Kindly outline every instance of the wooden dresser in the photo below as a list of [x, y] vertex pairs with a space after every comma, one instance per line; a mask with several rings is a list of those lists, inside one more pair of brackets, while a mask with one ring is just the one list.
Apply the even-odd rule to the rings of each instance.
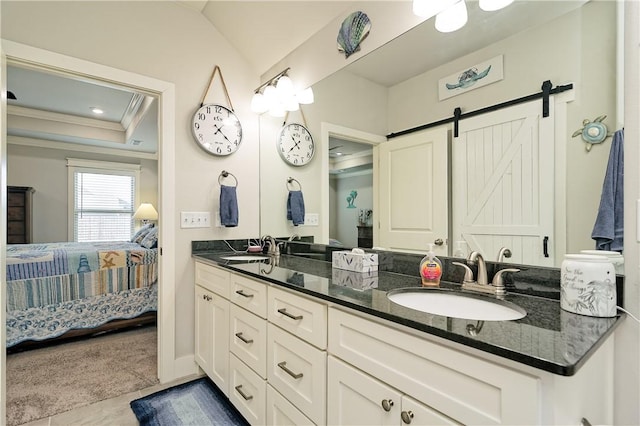
[[32, 187], [25, 187], [7, 186], [7, 244], [23, 244], [32, 242], [32, 196], [35, 191]]

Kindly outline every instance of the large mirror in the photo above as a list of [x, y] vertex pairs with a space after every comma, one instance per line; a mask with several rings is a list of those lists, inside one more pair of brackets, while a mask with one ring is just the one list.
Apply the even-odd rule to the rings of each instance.
[[[372, 225], [373, 245], [413, 252], [422, 252], [436, 239], [418, 238], [418, 247], [397, 247], [380, 243], [379, 226], [382, 213], [401, 198], [414, 200], [417, 211], [422, 207], [422, 185], [417, 181], [425, 167], [410, 168], [414, 161], [407, 161], [407, 181], [391, 189], [391, 196], [381, 194], [379, 170], [365, 166], [368, 161], [378, 161], [380, 145], [399, 143], [400, 138], [386, 139], [388, 134], [451, 117], [455, 108], [460, 107], [464, 113], [540, 92], [543, 81], [550, 80], [554, 86], [572, 83], [573, 89], [553, 97], [552, 145], [529, 153], [540, 160], [539, 171], [531, 175], [535, 186], [543, 175], [551, 185], [551, 190], [538, 195], [539, 199], [531, 204], [522, 201], [522, 210], [528, 212], [551, 212], [551, 227], [546, 256], [540, 259], [524, 256], [522, 245], [514, 244], [514, 263], [559, 266], [564, 254], [595, 248], [591, 235], [597, 213], [609, 153], [611, 137], [587, 151], [581, 138], [571, 136], [586, 121], [607, 114], [604, 122], [611, 132], [621, 128], [620, 92], [617, 86], [617, 6], [615, 2], [594, 0], [587, 2], [565, 1], [544, 2], [517, 1], [507, 8], [492, 15], [479, 10], [477, 3], [468, 1], [469, 23], [456, 33], [442, 34], [435, 30], [431, 19], [314, 85], [316, 103], [304, 107], [304, 118], [316, 141], [317, 155], [309, 166], [295, 168], [282, 164], [275, 149], [275, 140], [283, 119], [261, 116], [261, 232], [281, 236], [296, 234], [313, 236], [316, 242], [327, 243], [337, 240], [347, 246], [361, 245], [358, 225]], [[451, 134], [453, 124], [444, 124], [447, 136], [446, 169], [433, 182], [446, 194], [446, 204], [439, 206], [446, 216], [446, 230], [442, 235], [443, 245], [435, 247], [443, 255], [453, 255], [460, 236], [456, 205], [463, 183], [456, 175], [462, 166], [455, 164], [458, 147]], [[500, 56], [504, 74], [499, 81], [443, 99], [438, 92], [438, 81]], [[319, 215], [318, 225], [293, 226], [284, 218], [288, 176], [301, 182], [307, 213]], [[352, 155], [336, 160], [335, 151], [346, 148], [350, 142], [366, 143], [364, 152], [352, 151]], [[475, 156], [478, 169], [496, 169], [497, 165], [484, 166], [487, 154], [467, 152], [466, 156]], [[354, 191], [358, 194], [353, 209], [347, 199]], [[302, 121], [301, 113], [291, 113], [288, 121]], [[534, 243], [536, 251], [543, 251], [541, 238]], [[488, 259], [497, 256], [497, 252], [485, 254]], [[477, 190], [469, 187], [467, 194]]]

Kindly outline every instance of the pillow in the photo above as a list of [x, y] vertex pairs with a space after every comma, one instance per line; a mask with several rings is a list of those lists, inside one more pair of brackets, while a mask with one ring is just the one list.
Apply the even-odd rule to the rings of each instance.
[[157, 247], [158, 235], [158, 228], [153, 227], [149, 231], [144, 238], [140, 244], [141, 246], [146, 248], [148, 249], [152, 249]]
[[153, 222], [143, 225], [134, 235], [130, 241], [136, 243], [140, 244], [144, 238], [148, 233], [154, 226]]

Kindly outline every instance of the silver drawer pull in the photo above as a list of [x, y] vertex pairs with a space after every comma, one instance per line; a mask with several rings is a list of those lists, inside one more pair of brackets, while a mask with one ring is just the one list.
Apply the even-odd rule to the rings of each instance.
[[235, 293], [243, 297], [247, 298], [251, 298], [255, 295], [251, 294], [247, 294], [242, 290], [236, 290]]
[[381, 404], [383, 408], [386, 412], [389, 412], [392, 408], [394, 404], [394, 401], [385, 399], [381, 401]]
[[280, 309], [279, 309], [276, 311], [294, 320], [299, 320], [303, 319], [303, 316], [301, 315], [293, 315], [287, 312], [285, 307]]
[[207, 301], [211, 301], [212, 299], [212, 297], [207, 295], [203, 295], [203, 299]]
[[236, 391], [247, 401], [248, 401], [254, 398], [252, 397], [254, 396], [245, 394], [241, 389], [242, 389], [242, 385], [237, 385], [239, 386], [235, 386]]
[[249, 344], [253, 343], [253, 339], [247, 339], [244, 337], [242, 332], [239, 332], [234, 335], [243, 342], [247, 344]]
[[406, 424], [410, 424], [411, 423], [414, 416], [415, 415], [411, 412], [413, 411], [402, 411], [401, 413], [401, 417], [402, 421]]
[[286, 361], [284, 361], [277, 364], [277, 365], [288, 374], [295, 379], [299, 379], [303, 377], [303, 373], [295, 373], [286, 367]]

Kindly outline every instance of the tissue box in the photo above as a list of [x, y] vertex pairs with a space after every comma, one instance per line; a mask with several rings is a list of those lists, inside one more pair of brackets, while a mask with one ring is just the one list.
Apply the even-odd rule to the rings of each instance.
[[335, 268], [357, 272], [370, 272], [378, 270], [378, 254], [374, 253], [366, 253], [362, 251], [358, 252], [352, 251], [334, 251], [332, 254], [332, 266]]
[[365, 290], [379, 287], [378, 286], [378, 275], [377, 271], [367, 272], [363, 273], [350, 271], [339, 269], [332, 269], [332, 284], [348, 287], [358, 290]]

